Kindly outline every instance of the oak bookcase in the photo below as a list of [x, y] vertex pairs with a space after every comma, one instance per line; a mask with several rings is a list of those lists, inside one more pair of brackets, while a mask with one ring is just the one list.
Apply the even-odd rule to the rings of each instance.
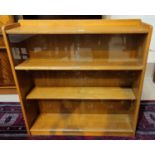
[[15, 94], [17, 93], [16, 90], [14, 81], [11, 68], [9, 60], [7, 53], [6, 48], [3, 37], [1, 29], [1, 27], [5, 25], [6, 24], [13, 23], [14, 21], [14, 17], [10, 15], [0, 15], [0, 94]]
[[97, 136], [107, 135], [110, 136], [134, 136], [136, 129], [137, 122], [144, 76], [145, 72], [147, 58], [152, 30], [151, 26], [138, 20], [44, 20], [21, 20], [17, 23], [3, 27], [3, 32], [8, 50], [9, 57], [14, 76], [20, 99], [23, 113], [27, 130], [30, 135], [66, 135]]

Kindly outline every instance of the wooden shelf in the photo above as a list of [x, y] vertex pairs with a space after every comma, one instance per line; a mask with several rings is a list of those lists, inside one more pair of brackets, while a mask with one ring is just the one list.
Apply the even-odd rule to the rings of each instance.
[[17, 94], [17, 91], [15, 86], [0, 86], [0, 94]]
[[32, 135], [82, 135], [84, 136], [89, 135], [93, 136], [110, 135], [133, 135], [133, 131], [130, 123], [130, 119], [128, 114], [68, 114], [58, 113], [60, 114], [41, 113], [36, 120], [33, 125], [30, 131]]
[[143, 67], [137, 59], [126, 59], [125, 61], [119, 60], [113, 60], [109, 61], [105, 59], [94, 60], [90, 61], [78, 61], [55, 59], [47, 59], [31, 58], [23, 62], [15, 67], [16, 70], [142, 70], [143, 68]]
[[72, 26], [50, 26], [50, 28], [47, 26], [38, 27], [34, 26], [22, 26], [24, 27], [19, 27], [9, 30], [7, 30], [7, 34], [93, 34], [91, 33], [98, 34], [111, 34], [120, 33], [118, 34], [125, 33], [131, 33], [129, 34], [138, 33], [147, 33], [147, 30], [145, 28], [133, 26], [134, 27], [130, 27], [118, 26], [114, 28], [113, 30], [111, 26], [102, 26], [94, 27], [76, 26], [78, 27]]
[[115, 87], [36, 87], [28, 94], [27, 99], [96, 99], [113, 100], [111, 99], [118, 100], [122, 100], [120, 99], [129, 100], [134, 100], [135, 98], [134, 94], [132, 90], [132, 89], [127, 88]]
[[6, 49], [6, 47], [4, 46], [0, 46], [0, 49]]

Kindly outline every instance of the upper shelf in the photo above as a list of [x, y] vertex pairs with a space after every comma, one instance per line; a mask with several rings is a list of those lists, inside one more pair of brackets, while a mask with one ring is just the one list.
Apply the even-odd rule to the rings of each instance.
[[6, 33], [9, 34], [102, 34], [125, 33], [148, 33], [150, 26], [145, 24], [140, 21], [142, 20], [45, 20], [44, 22], [41, 20], [20, 20], [19, 23], [14, 26], [11, 26], [11, 28], [7, 27], [9, 28], [6, 27]]
[[141, 70], [143, 69], [143, 65], [136, 59], [113, 60], [109, 61], [105, 59], [103, 59], [88, 61], [66, 60], [46, 58], [47, 59], [37, 58], [29, 58], [20, 64], [15, 67], [16, 70]]

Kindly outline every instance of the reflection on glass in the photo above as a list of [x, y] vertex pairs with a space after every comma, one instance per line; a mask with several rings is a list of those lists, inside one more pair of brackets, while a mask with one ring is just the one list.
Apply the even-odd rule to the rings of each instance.
[[9, 37], [12, 49], [12, 52], [15, 59], [20, 59], [24, 60], [28, 58], [28, 57], [33, 58], [47, 58], [58, 59], [62, 61], [82, 61], [86, 62], [99, 61], [105, 61], [109, 62], [114, 61], [118, 62], [123, 60], [129, 62], [140, 60], [142, 57], [142, 45], [144, 41], [144, 34], [110, 34], [106, 35], [96, 34], [88, 34], [74, 35], [70, 34], [62, 35], [10, 35]]

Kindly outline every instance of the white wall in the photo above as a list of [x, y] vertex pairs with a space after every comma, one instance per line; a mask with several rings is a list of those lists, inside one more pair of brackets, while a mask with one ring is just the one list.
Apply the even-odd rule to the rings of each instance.
[[2, 94], [4, 95], [0, 95], [0, 102], [19, 102], [19, 98], [17, 94], [11, 94], [13, 95], [7, 94]]

